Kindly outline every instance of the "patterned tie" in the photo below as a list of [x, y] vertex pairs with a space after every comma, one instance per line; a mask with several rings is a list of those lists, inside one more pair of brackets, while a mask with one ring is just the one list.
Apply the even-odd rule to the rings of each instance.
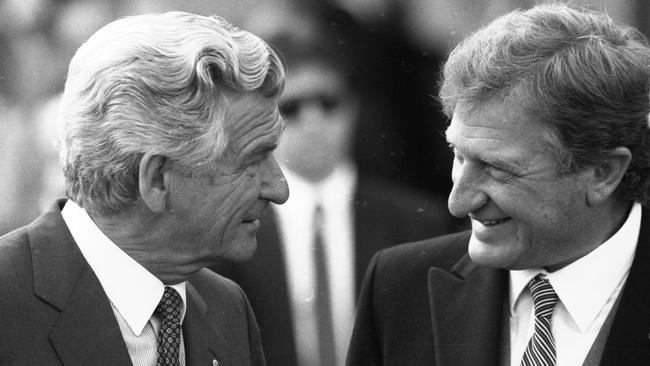
[[179, 294], [171, 287], [166, 286], [162, 297], [154, 313], [158, 316], [161, 321], [161, 326], [158, 335], [158, 353], [157, 366], [179, 366], [179, 348], [181, 336], [181, 312], [182, 300]]
[[551, 331], [551, 326], [553, 311], [554, 307], [558, 300], [557, 295], [547, 279], [537, 276], [529, 282], [528, 286], [533, 298], [535, 317], [535, 326], [534, 333], [529, 342], [522, 358], [521, 366], [556, 366], [556, 351], [554, 342], [554, 338]]
[[314, 218], [314, 250], [317, 286], [316, 291], [316, 307], [318, 319], [319, 357], [321, 366], [331, 366], [335, 365], [335, 351], [333, 329], [333, 323], [331, 313], [331, 309], [330, 290], [328, 284], [328, 280], [327, 259], [324, 246], [325, 244], [322, 236], [323, 216], [322, 209], [318, 204], [315, 209]]

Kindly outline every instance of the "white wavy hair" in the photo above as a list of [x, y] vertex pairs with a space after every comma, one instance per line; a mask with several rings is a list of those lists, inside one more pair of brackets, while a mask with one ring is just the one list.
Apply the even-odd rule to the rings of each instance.
[[170, 12], [162, 14], [149, 14], [122, 18], [103, 27], [81, 46], [71, 61], [59, 116], [60, 133], [59, 152], [69, 197], [90, 211], [107, 215], [118, 213], [133, 204], [138, 199], [138, 174], [140, 158], [146, 153], [165, 155], [177, 164], [192, 170], [201, 170], [220, 157], [227, 145], [228, 137], [224, 127], [224, 92], [255, 93], [271, 98], [277, 98], [284, 87], [284, 69], [276, 53], [257, 36], [234, 27], [218, 16], [208, 17], [181, 12]]

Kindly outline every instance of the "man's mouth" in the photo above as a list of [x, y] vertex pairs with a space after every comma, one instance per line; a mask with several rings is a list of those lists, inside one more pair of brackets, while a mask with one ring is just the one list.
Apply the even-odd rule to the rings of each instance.
[[266, 204], [253, 207], [251, 209], [244, 213], [244, 217], [241, 219], [242, 224], [254, 224], [258, 226], [260, 225], [260, 219], [267, 208], [269, 204]]
[[481, 223], [482, 225], [487, 226], [495, 226], [502, 223], [510, 220], [511, 218], [509, 217], [505, 217], [507, 218], [491, 219], [482, 219], [484, 220], [474, 219], [477, 221]]

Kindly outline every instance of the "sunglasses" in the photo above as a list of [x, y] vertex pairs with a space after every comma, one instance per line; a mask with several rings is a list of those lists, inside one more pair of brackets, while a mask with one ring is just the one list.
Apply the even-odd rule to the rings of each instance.
[[282, 116], [286, 119], [295, 118], [300, 112], [305, 105], [318, 106], [323, 113], [328, 114], [334, 112], [341, 104], [341, 99], [339, 96], [323, 94], [315, 94], [313, 95], [308, 95], [285, 100], [279, 103], [279, 109]]

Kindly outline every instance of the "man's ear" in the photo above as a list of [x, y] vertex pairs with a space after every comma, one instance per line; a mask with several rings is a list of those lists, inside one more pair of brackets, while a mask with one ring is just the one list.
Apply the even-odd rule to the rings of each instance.
[[587, 195], [587, 203], [591, 206], [597, 206], [608, 200], [613, 194], [623, 177], [632, 159], [632, 155], [629, 149], [625, 147], [618, 147], [608, 152], [606, 156], [593, 167], [593, 176], [588, 188]]
[[141, 197], [147, 206], [154, 212], [158, 213], [163, 211], [166, 207], [166, 203], [169, 189], [168, 184], [165, 178], [165, 167], [168, 159], [164, 156], [147, 153], [141, 158], [139, 169], [139, 189]]

